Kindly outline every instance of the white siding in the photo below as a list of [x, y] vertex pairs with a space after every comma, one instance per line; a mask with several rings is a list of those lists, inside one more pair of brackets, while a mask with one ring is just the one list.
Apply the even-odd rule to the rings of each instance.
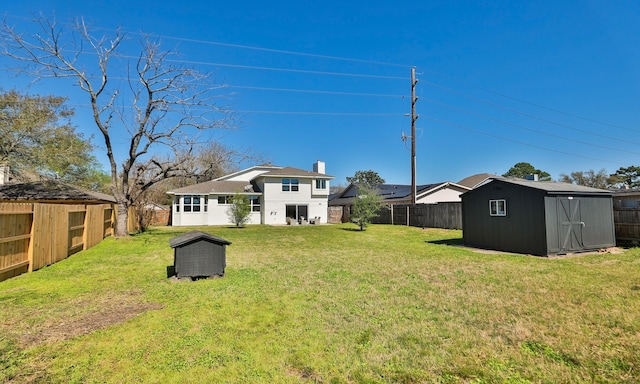
[[[184, 212], [184, 196], [179, 195], [174, 198], [174, 204], [172, 207], [173, 211], [172, 215], [172, 226], [194, 226], [207, 225], [207, 212], [204, 212], [204, 199], [201, 199], [201, 203], [200, 205], [201, 209], [200, 212]], [[177, 209], [179, 206], [179, 210]]]
[[[330, 188], [330, 175], [326, 179], [326, 188], [316, 189], [316, 179], [291, 176], [287, 179], [298, 179], [298, 191], [282, 191], [282, 177], [264, 177], [259, 175], [280, 168], [259, 166], [222, 177], [217, 180], [254, 182], [258, 189], [262, 191], [260, 212], [251, 212], [248, 224], [258, 224], [283, 225], [287, 224], [287, 205], [307, 207], [306, 219], [320, 217], [319, 223], [327, 223], [328, 199]], [[172, 226], [220, 225], [228, 225], [232, 224], [227, 216], [228, 204], [218, 204], [218, 195], [209, 195], [208, 200], [207, 213], [202, 208], [200, 212], [184, 212], [183, 201], [184, 196], [178, 196], [178, 200], [174, 201]], [[176, 202], [180, 206], [180, 210], [176, 211]], [[320, 168], [324, 165], [320, 164]]]
[[460, 202], [461, 200], [460, 196], [463, 192], [456, 190], [448, 188], [444, 188], [439, 190], [420, 198], [416, 202], [419, 204], [433, 204], [441, 202]]
[[316, 188], [316, 179], [313, 179], [311, 185], [311, 194], [314, 196], [319, 196], [328, 197], [330, 189], [330, 180], [328, 179], [324, 179], [326, 188], [322, 189], [320, 189]]
[[327, 223], [327, 208], [328, 204], [326, 196], [320, 196], [316, 197], [311, 195], [312, 183], [315, 185], [314, 179], [298, 179], [299, 183], [299, 191], [282, 191], [282, 178], [265, 178], [263, 187], [264, 201], [264, 220], [263, 224], [286, 224], [286, 205], [307, 205], [308, 213], [309, 218], [320, 217], [320, 223]]
[[[174, 201], [172, 223], [173, 226], [189, 226], [212, 225], [234, 225], [227, 215], [227, 211], [230, 206], [229, 204], [218, 204], [218, 195], [210, 195], [208, 198], [208, 203], [207, 212], [204, 212], [204, 208], [203, 206], [200, 212], [184, 212], [183, 196], [179, 196], [180, 206], [180, 211], [176, 212], [175, 199]], [[261, 212], [250, 212], [248, 224], [261, 224]]]

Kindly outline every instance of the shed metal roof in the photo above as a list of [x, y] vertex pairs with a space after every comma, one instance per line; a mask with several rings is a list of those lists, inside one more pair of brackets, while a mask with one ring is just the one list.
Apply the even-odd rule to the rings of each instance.
[[[578, 185], [560, 182], [536, 181], [521, 179], [501, 178], [503, 179], [495, 179], [486, 184], [487, 185], [501, 182], [524, 186], [525, 187], [541, 190], [552, 193], [565, 194], [572, 194], [577, 193], [586, 194], [613, 195], [612, 191]], [[471, 191], [465, 193], [471, 193]]]

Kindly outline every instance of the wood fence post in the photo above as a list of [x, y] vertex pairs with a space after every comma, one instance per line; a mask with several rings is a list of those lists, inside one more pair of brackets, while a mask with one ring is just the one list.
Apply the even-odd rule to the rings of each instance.
[[28, 272], [33, 272], [34, 250], [34, 235], [36, 219], [35, 203], [31, 205], [32, 214], [31, 217], [31, 223], [30, 236], [28, 248], [28, 261], [29, 263]]

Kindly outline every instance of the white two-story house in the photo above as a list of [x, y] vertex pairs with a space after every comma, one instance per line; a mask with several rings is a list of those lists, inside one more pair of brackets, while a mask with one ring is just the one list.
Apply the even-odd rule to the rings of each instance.
[[172, 210], [172, 226], [220, 225], [233, 224], [229, 219], [227, 213], [234, 195], [239, 194], [245, 195], [249, 198], [251, 209], [249, 224], [288, 224], [290, 220], [301, 221], [312, 221], [320, 223], [327, 223], [329, 193], [331, 176], [325, 174], [325, 162], [317, 161], [313, 166], [313, 171], [269, 165], [256, 166], [209, 181], [169, 191], [167, 193], [174, 196]]

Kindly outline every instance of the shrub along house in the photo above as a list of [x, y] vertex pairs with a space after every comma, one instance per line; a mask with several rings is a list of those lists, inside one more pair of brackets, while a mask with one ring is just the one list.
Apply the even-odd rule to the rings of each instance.
[[615, 246], [612, 193], [604, 190], [564, 183], [531, 181], [518, 179], [495, 179], [462, 195], [463, 238], [465, 245], [482, 248], [511, 252], [545, 256], [590, 251]]
[[325, 163], [318, 160], [313, 166], [313, 171], [269, 165], [256, 166], [206, 182], [172, 190], [166, 193], [174, 196], [172, 211], [172, 226], [217, 225], [233, 224], [226, 215], [235, 194], [246, 195], [250, 201], [251, 211], [248, 224], [284, 224], [302, 222], [327, 223], [328, 200], [331, 176], [325, 174]]

